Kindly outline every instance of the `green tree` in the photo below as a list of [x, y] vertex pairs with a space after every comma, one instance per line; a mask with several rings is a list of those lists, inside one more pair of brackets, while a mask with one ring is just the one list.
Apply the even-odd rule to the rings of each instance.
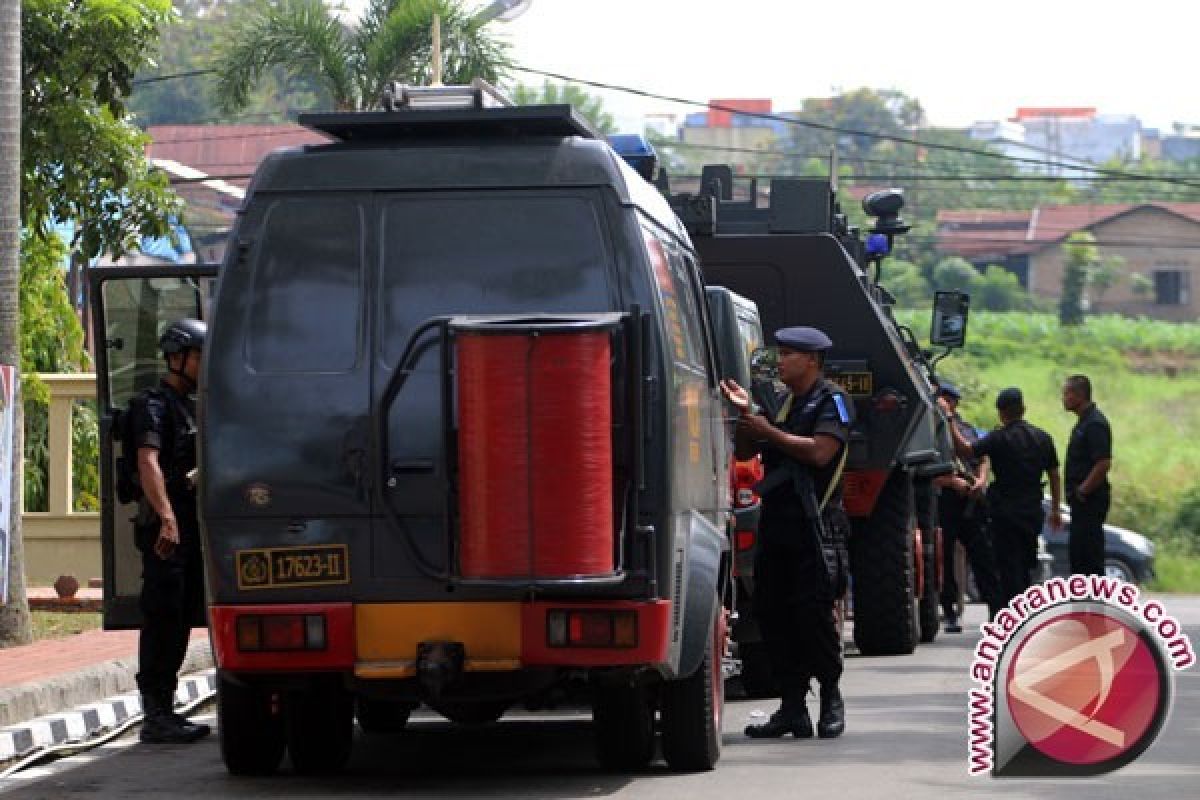
[[[18, 144], [21, 130], [21, 0], [0, 0], [0, 364], [16, 365], [20, 356], [19, 252], [21, 163]], [[0, 488], [0, 494], [15, 501], [0, 504], [0, 527], [6, 534], [9, 558], [4, 583], [8, 584], [8, 598], [0, 597], [0, 648], [27, 643], [31, 638], [30, 617], [25, 588], [21, 519], [15, 500], [21, 490], [18, 480], [22, 447], [22, 417], [18, 393], [12, 438], [11, 484]]]
[[1028, 297], [1020, 285], [1017, 276], [1002, 266], [988, 265], [982, 275], [978, 275], [971, 287], [971, 303], [974, 308], [991, 311], [1008, 311], [1028, 306]]
[[128, 107], [140, 126], [171, 124], [234, 122], [243, 119], [262, 124], [284, 122], [291, 118], [296, 110], [330, 106], [330, 99], [310, 79], [290, 79], [283, 69], [277, 68], [266, 72], [248, 98], [247, 107], [252, 112], [245, 114], [224, 113], [219, 107], [214, 76], [209, 73], [215, 49], [226, 37], [231, 17], [241, 6], [234, 0], [174, 0], [174, 10], [168, 23], [163, 27], [154, 60], [139, 72]]
[[970, 292], [980, 277], [979, 273], [971, 263], [960, 257], [949, 257], [940, 261], [934, 266], [932, 274], [932, 282], [935, 289], [940, 290], [957, 290]]
[[1107, 255], [1100, 258], [1088, 275], [1088, 284], [1094, 292], [1094, 301], [1097, 308], [1102, 301], [1104, 296], [1118, 281], [1126, 264], [1126, 259], [1119, 255]]
[[506, 44], [495, 38], [486, 29], [487, 24], [456, 0], [370, 0], [358, 24], [347, 28], [323, 0], [278, 0], [258, 2], [243, 15], [238, 15], [216, 57], [218, 95], [223, 109], [229, 113], [244, 108], [253, 89], [272, 68], [281, 67], [291, 76], [311, 79], [327, 93], [338, 110], [363, 110], [377, 105], [387, 84], [393, 80], [413, 84], [428, 84], [432, 73], [432, 28], [435, 15], [440, 20], [442, 72], [444, 83], [467, 83], [475, 77], [496, 82], [509, 66]]
[[932, 299], [932, 291], [929, 283], [924, 276], [919, 266], [911, 262], [898, 259], [888, 259], [883, 262], [881, 283], [895, 298], [898, 307], [921, 309], [929, 307]]
[[1060, 323], [1065, 326], [1075, 326], [1083, 323], [1087, 299], [1086, 292], [1089, 275], [1100, 261], [1094, 235], [1086, 231], [1078, 231], [1071, 234], [1063, 246], [1064, 260], [1064, 273], [1059, 308]]
[[605, 110], [602, 99], [589, 93], [575, 84], [556, 83], [546, 80], [541, 87], [534, 87], [519, 83], [512, 89], [511, 96], [516, 105], [570, 104], [601, 134], [608, 135], [616, 133], [617, 129], [613, 116]]
[[135, 73], [145, 62], [159, 25], [166, 21], [170, 6], [167, 0], [24, 0], [21, 35], [23, 52], [21, 164], [22, 170], [21, 205], [23, 225], [42, 238], [52, 235], [52, 225], [70, 220], [76, 224], [75, 250], [86, 260], [106, 251], [117, 256], [135, 247], [141, 237], [167, 235], [169, 217], [181, 208], [163, 173], [153, 170], [144, 155], [147, 138], [125, 119], [125, 103]]
[[1143, 301], [1147, 300], [1153, 293], [1154, 289], [1154, 281], [1148, 276], [1142, 273], [1133, 273], [1130, 279], [1132, 292], [1136, 298]]

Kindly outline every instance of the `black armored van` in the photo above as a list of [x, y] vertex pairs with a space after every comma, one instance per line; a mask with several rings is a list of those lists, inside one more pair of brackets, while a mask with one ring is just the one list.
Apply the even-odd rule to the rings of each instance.
[[[486, 108], [480, 89], [397, 90], [384, 112], [307, 115], [300, 123], [328, 135], [330, 143], [275, 152], [260, 164], [245, 199], [210, 298], [204, 268], [94, 270], [102, 409], [108, 416], [156, 374], [156, 329], [177, 316], [205, 314], [210, 330], [200, 388], [200, 499], [212, 635], [218, 667], [220, 749], [230, 772], [272, 773], [287, 751], [296, 771], [339, 769], [349, 756], [355, 716], [365, 732], [397, 730], [420, 702], [463, 724], [495, 720], [514, 705], [536, 705], [566, 685], [584, 685], [593, 708], [599, 757], [609, 768], [637, 768], [653, 758], [658, 733], [667, 764], [677, 770], [711, 769], [719, 756], [729, 563], [730, 447], [715, 363], [722, 332], [713, 323], [689, 236], [660, 194], [567, 106]], [[105, 483], [106, 625], [135, 625], [137, 570], [127, 518]], [[114, 455], [106, 426], [104, 463]]]
[[[827, 332], [835, 343], [826, 360], [826, 374], [850, 395], [856, 407], [844, 477], [844, 497], [853, 532], [850, 544], [855, 642], [864, 655], [912, 653], [919, 640], [929, 641], [937, 634], [939, 556], [932, 479], [954, 469], [954, 457], [944, 419], [935, 403], [933, 366], [911, 330], [898, 324], [892, 313], [894, 302], [880, 278], [881, 264], [896, 236], [909, 230], [899, 215], [904, 202], [898, 192], [883, 192], [868, 199], [863, 208], [876, 220], [867, 235], [849, 225], [829, 179], [805, 178], [772, 179], [765, 203], [756, 180], [746, 180], [747, 195], [735, 199], [734, 172], [726, 165], [704, 167], [698, 192], [670, 194], [670, 202], [692, 237], [708, 280], [747, 297], [759, 314], [764, 334], [789, 325], [814, 325]], [[768, 693], [771, 686], [755, 622], [743, 614], [734, 633], [742, 660], [742, 677], [752, 694]], [[936, 344], [960, 346], [965, 336], [967, 296], [942, 292], [935, 309]], [[745, 604], [754, 582], [748, 568], [738, 570], [739, 607]], [[736, 564], [749, 563], [753, 538], [738, 531]]]

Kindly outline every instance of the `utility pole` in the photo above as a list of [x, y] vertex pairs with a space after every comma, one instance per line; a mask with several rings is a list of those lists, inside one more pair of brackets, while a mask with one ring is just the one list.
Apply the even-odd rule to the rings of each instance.
[[[0, 365], [15, 367], [9, 375], [20, 376], [19, 284], [20, 222], [20, 164], [21, 0], [0, 0]], [[0, 551], [0, 564], [7, 568], [7, 575], [0, 574], [0, 590], [7, 583], [6, 596], [0, 596], [0, 647], [24, 644], [31, 640], [30, 615], [26, 596], [20, 510], [22, 503], [23, 419], [19, 380], [13, 380], [11, 416], [12, 426], [6, 433], [0, 425], [0, 437], [11, 436], [11, 458], [0, 474], [7, 477], [6, 485], [0, 487], [0, 548], [7, 547], [7, 563], [3, 564], [4, 553]], [[0, 423], [4, 421], [5, 408], [0, 403]]]

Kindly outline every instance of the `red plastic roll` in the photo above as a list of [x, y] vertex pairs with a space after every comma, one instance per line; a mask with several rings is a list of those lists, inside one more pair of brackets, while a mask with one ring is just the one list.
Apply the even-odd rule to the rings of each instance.
[[548, 333], [458, 333], [457, 343], [460, 467], [460, 571], [465, 578], [549, 578], [612, 573], [614, 567], [611, 421], [610, 344], [607, 331], [586, 330]]

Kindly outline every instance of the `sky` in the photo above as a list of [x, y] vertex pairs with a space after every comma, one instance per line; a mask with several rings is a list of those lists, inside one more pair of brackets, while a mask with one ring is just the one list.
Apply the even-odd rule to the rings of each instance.
[[[808, 0], [533, 0], [528, 10], [514, 21], [492, 23], [511, 44], [514, 59], [523, 66], [700, 101], [716, 98], [771, 97], [777, 112], [798, 108], [802, 99], [861, 87], [898, 89], [920, 100], [932, 125], [965, 126], [976, 120], [1011, 118], [1018, 106], [1091, 106], [1103, 113], [1138, 115], [1146, 126], [1169, 130], [1173, 122], [1200, 122], [1200, 96], [1194, 83], [1200, 6], [1178, 0], [1141, 0], [1137, 3], [1069, 0], [1006, 0], [987, 3], [964, 0], [862, 0], [822, 3]], [[637, 124], [641, 113], [685, 113], [694, 109], [611, 92], [598, 92], [624, 129]], [[366, 0], [342, 0], [353, 14]], [[541, 83], [541, 77], [514, 73], [522, 82]], [[482, 7], [487, 0], [466, 0]]]

